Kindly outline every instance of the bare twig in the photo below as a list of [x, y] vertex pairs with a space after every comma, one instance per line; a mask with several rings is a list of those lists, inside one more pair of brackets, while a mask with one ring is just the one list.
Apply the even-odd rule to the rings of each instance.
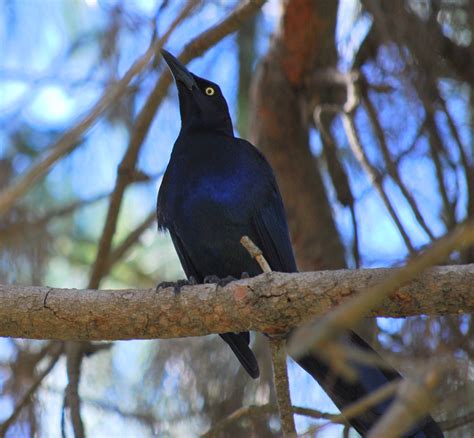
[[313, 409], [303, 407], [293, 406], [293, 413], [296, 415], [304, 416], [316, 419], [329, 419], [333, 422], [342, 424], [346, 423], [346, 420], [342, 418], [339, 419], [335, 418], [340, 416], [340, 414], [334, 414], [323, 412]]
[[343, 123], [348, 141], [354, 154], [368, 175], [382, 199], [388, 211], [399, 231], [407, 248], [411, 254], [416, 253], [408, 235], [383, 187], [383, 183], [380, 177], [378, 170], [370, 162], [362, 146], [354, 121], [353, 113], [343, 113], [342, 116]]
[[[330, 131], [330, 125], [334, 117], [333, 115], [329, 115], [329, 121], [324, 115], [323, 108], [319, 108], [314, 110], [314, 121], [320, 132], [325, 158], [330, 176], [337, 195], [338, 201], [343, 205], [349, 207], [351, 215], [353, 233], [352, 252], [354, 260], [355, 268], [360, 268], [360, 262], [359, 237], [357, 222], [356, 212], [354, 199], [347, 175], [339, 159], [337, 152], [337, 147], [336, 142]], [[349, 85], [348, 88], [348, 95], [349, 93]]]
[[[203, 438], [212, 438], [220, 436], [221, 432], [234, 423], [244, 419], [255, 417], [260, 418], [264, 415], [278, 414], [278, 407], [270, 404], [264, 405], [252, 405], [239, 408], [227, 417], [216, 424], [209, 430], [200, 437]], [[293, 406], [292, 409], [294, 414], [317, 419], [330, 419], [340, 415], [336, 414], [331, 414], [307, 408], [297, 406]], [[339, 422], [336, 418], [334, 422]]]
[[394, 159], [394, 164], [397, 168], [400, 165], [401, 161], [411, 154], [416, 148], [420, 139], [421, 139], [424, 134], [426, 130], [426, 121], [424, 118], [419, 124], [417, 130], [408, 146], [403, 149]]
[[270, 338], [270, 344], [272, 356], [272, 362], [274, 381], [275, 390], [282, 430], [284, 437], [291, 437], [296, 436], [296, 432], [290, 395], [287, 368], [286, 340], [283, 338], [276, 338]]
[[261, 251], [248, 236], [243, 236], [240, 241], [240, 242], [249, 253], [252, 258], [255, 258], [263, 272], [268, 273], [272, 271]]
[[79, 394], [79, 385], [81, 374], [81, 366], [83, 355], [82, 344], [75, 342], [66, 342], [67, 370], [68, 383], [65, 390], [64, 408], [65, 407], [69, 408], [75, 438], [84, 438], [85, 434], [84, 427], [80, 412], [80, 406], [81, 402]]
[[389, 438], [396, 438], [401, 436], [410, 430], [413, 425], [430, 411], [436, 403], [436, 398], [433, 393], [439, 381], [440, 373], [433, 368], [427, 372], [425, 377], [416, 379], [408, 378], [401, 382], [397, 397], [377, 423], [371, 429], [367, 435], [367, 438], [376, 438], [382, 436]]
[[104, 276], [107, 275], [110, 269], [117, 261], [122, 259], [127, 252], [139, 239], [143, 232], [147, 230], [156, 220], [156, 212], [152, 211], [135, 229], [131, 231], [127, 237], [116, 247], [110, 252], [108, 263], [104, 271]]
[[10, 427], [15, 421], [18, 417], [21, 411], [31, 400], [31, 398], [35, 393], [43, 381], [45, 377], [49, 374], [54, 367], [58, 361], [62, 353], [62, 345], [56, 344], [51, 354], [50, 362], [44, 370], [38, 375], [33, 383], [18, 403], [13, 410], [12, 414], [0, 425], [0, 437], [4, 437], [6, 433]]
[[385, 161], [388, 173], [393, 180], [398, 186], [411, 208], [418, 222], [431, 240], [434, 240], [434, 236], [423, 217], [415, 200], [401, 178], [397, 167], [392, 157], [386, 141], [384, 131], [377, 116], [377, 112], [372, 103], [369, 96], [365, 95], [366, 96], [361, 96], [362, 102], [365, 107], [376, 136]]
[[[29, 170], [0, 193], [0, 214], [4, 214], [13, 207], [18, 200], [33, 186], [36, 181], [45, 175], [54, 164], [58, 160], [72, 151], [78, 146], [80, 138], [112, 104], [122, 97], [131, 81], [135, 77], [144, 70], [155, 55], [166, 42], [173, 31], [186, 15], [182, 15], [173, 23], [161, 39], [152, 41], [151, 45], [147, 50], [129, 69], [119, 81], [110, 85], [88, 114], [81, 119], [75, 126], [70, 129], [53, 144], [48, 148], [49, 152], [30, 168]], [[192, 5], [195, 2], [187, 2]]]
[[470, 423], [474, 422], [474, 411], [472, 411], [467, 414], [456, 417], [456, 418], [438, 422], [438, 423], [440, 427], [443, 431], [448, 431], [453, 430], [457, 428], [462, 427]]
[[444, 214], [443, 217], [447, 229], [450, 230], [455, 226], [456, 222], [454, 208], [454, 206], [449, 198], [445, 180], [445, 170], [442, 163], [440, 153], [443, 149], [443, 143], [437, 130], [435, 119], [431, 111], [429, 105], [426, 108], [426, 123], [429, 140], [430, 151], [435, 169], [439, 191], [443, 204], [443, 210]]
[[446, 102], [440, 94], [439, 98], [440, 104], [446, 116], [449, 126], [458, 149], [461, 163], [464, 171], [467, 190], [467, 197], [468, 201], [467, 206], [467, 217], [474, 217], [474, 159], [469, 160], [468, 155], [465, 150], [462, 140], [447, 106]]
[[33, 220], [17, 221], [8, 223], [0, 229], [0, 235], [5, 237], [20, 233], [24, 233], [26, 228], [32, 229], [42, 227], [52, 220], [54, 220], [73, 213], [77, 210], [94, 203], [106, 198], [110, 195], [108, 193], [104, 194], [101, 194], [88, 199], [79, 200], [71, 203], [63, 207], [50, 211], [39, 217]]
[[273, 414], [277, 414], [277, 407], [267, 404], [268, 405], [254, 406], [256, 405], [249, 406], [245, 406], [238, 409], [224, 419], [220, 421], [216, 424], [209, 430], [205, 433], [201, 435], [201, 438], [212, 438], [219, 437], [221, 432], [234, 423], [239, 421], [245, 418], [260, 417], [264, 415]]
[[327, 341], [338, 332], [353, 327], [357, 321], [367, 315], [368, 311], [381, 305], [386, 297], [408, 282], [425, 269], [443, 260], [453, 251], [474, 242], [474, 222], [470, 222], [457, 228], [452, 232], [434, 244], [422, 254], [411, 260], [405, 267], [394, 270], [394, 273], [381, 283], [372, 287], [340, 306], [320, 321], [302, 327], [296, 330], [289, 346], [290, 355], [297, 357], [304, 353], [310, 345], [314, 348]]
[[366, 395], [366, 396], [347, 406], [343, 410], [340, 414], [332, 415], [327, 423], [310, 428], [303, 436], [314, 436], [315, 433], [331, 424], [338, 423], [348, 423], [349, 420], [356, 417], [395, 394], [400, 383], [397, 379], [396, 381], [392, 381], [380, 387], [376, 390]]

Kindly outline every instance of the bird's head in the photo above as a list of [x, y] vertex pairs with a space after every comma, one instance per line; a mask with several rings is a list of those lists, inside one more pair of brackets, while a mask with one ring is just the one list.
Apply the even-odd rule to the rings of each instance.
[[222, 131], [233, 136], [233, 130], [228, 108], [226, 101], [218, 85], [208, 80], [199, 77], [190, 72], [182, 63], [167, 51], [163, 49], [162, 52], [163, 57], [168, 65], [175, 80], [179, 95], [180, 109], [182, 124], [182, 129], [205, 129]]

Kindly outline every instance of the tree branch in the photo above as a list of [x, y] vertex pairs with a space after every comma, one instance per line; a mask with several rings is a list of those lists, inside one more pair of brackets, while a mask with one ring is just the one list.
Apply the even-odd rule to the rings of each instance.
[[[209, 284], [183, 287], [181, 294], [175, 294], [172, 288], [162, 289], [158, 294], [154, 289], [136, 290], [84, 290], [26, 286], [0, 285], [0, 336], [7, 336], [39, 339], [96, 340], [169, 338], [251, 330], [274, 334], [282, 333], [314, 317], [323, 315], [357, 294], [384, 282], [398, 271], [394, 269], [363, 269], [313, 272], [290, 274], [276, 272], [233, 282], [224, 287]], [[366, 315], [373, 316], [400, 317], [423, 314], [447, 314], [474, 313], [474, 265], [432, 267], [412, 280], [393, 288], [393, 293]]]
[[287, 365], [286, 342], [284, 338], [275, 337], [270, 339], [270, 344], [272, 355], [272, 362], [275, 390], [282, 432], [284, 437], [292, 437], [296, 436], [296, 431], [289, 388], [289, 382], [287, 370]]
[[106, 89], [101, 97], [87, 114], [82, 118], [70, 129], [63, 134], [53, 145], [48, 148], [48, 152], [27, 170], [28, 171], [18, 178], [9, 186], [0, 192], [0, 214], [3, 214], [10, 210], [15, 204], [40, 178], [44, 176], [57, 161], [75, 149], [79, 144], [79, 139], [98, 119], [109, 107], [112, 103], [117, 101], [123, 96], [132, 80], [146, 68], [148, 64], [159, 50], [164, 45], [175, 28], [186, 16], [182, 16], [180, 21], [175, 21], [161, 39], [153, 41], [145, 53], [139, 58], [132, 65], [120, 80], [112, 84]]
[[424, 377], [419, 376], [417, 379], [411, 378], [407, 378], [401, 382], [398, 392], [398, 396], [389, 408], [368, 433], [367, 438], [374, 438], [382, 436], [389, 438], [397, 438], [408, 432], [415, 423], [429, 413], [439, 400], [435, 396], [434, 391], [440, 380], [440, 375], [435, 368], [430, 370], [424, 370]]
[[338, 307], [319, 321], [314, 321], [299, 328], [293, 333], [288, 350], [292, 356], [301, 355], [309, 347], [316, 349], [338, 333], [351, 328], [372, 310], [378, 307], [397, 290], [412, 281], [429, 267], [442, 262], [454, 251], [466, 246], [471, 245], [474, 240], [474, 223], [472, 221], [458, 227], [438, 241], [424, 252], [418, 255], [401, 268], [397, 269], [382, 282], [366, 289], [363, 293], [359, 294]]
[[7, 431], [11, 425], [15, 422], [22, 409], [30, 402], [33, 395], [39, 387], [45, 378], [55, 366], [61, 356], [62, 352], [62, 345], [54, 345], [50, 360], [46, 368], [38, 375], [29, 389], [14, 408], [13, 412], [4, 422], [0, 424], [0, 436], [3, 437], [5, 436]]
[[362, 167], [369, 177], [371, 182], [375, 187], [394, 222], [399, 231], [402, 238], [410, 254], [414, 254], [415, 250], [409, 236], [402, 223], [397, 212], [389, 198], [384, 188], [382, 178], [380, 178], [379, 172], [375, 166], [370, 162], [366, 152], [363, 147], [359, 137], [355, 123], [353, 112], [342, 113], [342, 119], [347, 138], [354, 155], [360, 163]]
[[[225, 418], [216, 424], [208, 431], [201, 435], [201, 438], [213, 438], [221, 436], [221, 433], [229, 426], [243, 419], [256, 418], [260, 418], [265, 415], [269, 415], [278, 414], [278, 407], [271, 404], [267, 404], [263, 405], [253, 405], [241, 407]], [[345, 424], [346, 422], [341, 416], [341, 414], [331, 414], [304, 407], [292, 406], [292, 410], [295, 415], [299, 415], [317, 419], [331, 419], [332, 422]]]

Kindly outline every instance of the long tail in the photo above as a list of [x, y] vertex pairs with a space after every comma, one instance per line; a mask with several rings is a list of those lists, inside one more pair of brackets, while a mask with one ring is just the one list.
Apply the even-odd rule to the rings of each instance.
[[241, 364], [250, 376], [255, 379], [260, 376], [258, 363], [254, 354], [249, 346], [249, 332], [243, 332], [241, 333], [230, 333], [220, 334], [221, 338], [229, 345]]
[[[296, 362], [312, 376], [321, 386], [340, 410], [377, 389], [388, 382], [401, 377], [396, 371], [387, 367], [383, 369], [372, 365], [352, 364], [358, 375], [358, 379], [350, 382], [334, 375], [325, 362], [313, 355], [308, 354], [297, 359]], [[350, 420], [350, 423], [363, 437], [375, 423], [387, 410], [393, 399], [389, 399], [371, 408], [362, 414]], [[445, 436], [431, 416], [426, 416], [404, 436], [416, 438], [441, 438]], [[377, 354], [366, 342], [353, 332], [349, 333], [349, 342], [355, 346], [372, 354]], [[381, 360], [379, 355], [377, 360]]]

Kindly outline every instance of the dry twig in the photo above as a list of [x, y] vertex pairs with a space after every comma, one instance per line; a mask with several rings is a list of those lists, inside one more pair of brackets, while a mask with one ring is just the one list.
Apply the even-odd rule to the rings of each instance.
[[90, 111], [74, 126], [64, 134], [52, 145], [48, 148], [49, 152], [37, 162], [28, 169], [29, 170], [0, 193], [0, 214], [3, 214], [10, 210], [15, 204], [40, 178], [44, 176], [57, 161], [75, 149], [79, 144], [79, 139], [97, 120], [110, 106], [123, 96], [133, 78], [142, 72], [167, 40], [174, 30], [186, 15], [182, 15], [173, 23], [161, 39], [152, 41], [151, 45], [143, 55], [136, 61], [132, 65], [120, 80], [110, 85], [105, 91], [101, 97]]
[[400, 381], [392, 381], [382, 386], [376, 390], [368, 394], [364, 397], [349, 405], [339, 414], [330, 416], [329, 421], [327, 423], [310, 428], [303, 436], [313, 436], [318, 431], [333, 423], [346, 423], [351, 419], [358, 416], [374, 406], [380, 403], [395, 394]]
[[61, 356], [62, 352], [62, 345], [56, 344], [53, 349], [50, 359], [49, 363], [45, 369], [41, 372], [13, 410], [12, 414], [0, 425], [0, 437], [4, 437], [11, 425], [15, 422], [19, 415], [22, 409], [31, 401], [31, 397], [34, 395], [45, 378], [52, 370], [58, 361]]
[[382, 199], [389, 213], [397, 227], [410, 254], [414, 254], [415, 251], [410, 239], [389, 198], [384, 189], [382, 180], [376, 167], [369, 161], [368, 157], [363, 148], [355, 125], [353, 113], [343, 113], [342, 118], [343, 124], [349, 144], [355, 156], [361, 164], [362, 168], [366, 171], [372, 183], [375, 187]]
[[437, 400], [433, 393], [436, 387], [439, 382], [440, 376], [439, 370], [433, 368], [427, 372], [425, 377], [416, 379], [410, 378], [404, 379], [401, 383], [398, 392], [398, 396], [391, 404], [389, 408], [368, 433], [367, 438], [376, 438], [382, 436], [388, 438], [397, 438], [408, 432], [415, 423], [428, 414], [435, 404]]
[[388, 173], [393, 180], [398, 186], [412, 210], [418, 222], [432, 242], [434, 239], [434, 235], [428, 226], [422, 215], [414, 198], [404, 183], [401, 177], [397, 166], [392, 158], [389, 148], [386, 141], [383, 128], [377, 116], [377, 112], [368, 95], [364, 95], [361, 99], [366, 110], [372, 125], [385, 161]]

